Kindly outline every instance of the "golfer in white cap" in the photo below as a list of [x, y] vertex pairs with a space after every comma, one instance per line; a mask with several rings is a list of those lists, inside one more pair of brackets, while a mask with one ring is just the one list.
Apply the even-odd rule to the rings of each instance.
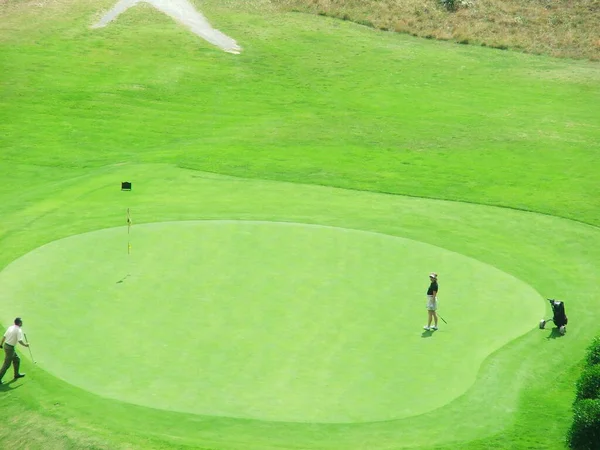
[[[438, 317], [436, 312], [437, 308], [437, 293], [439, 289], [437, 279], [438, 281], [438, 277], [437, 273], [431, 273], [429, 276], [430, 281], [430, 285], [427, 291], [427, 300], [428, 322], [424, 329], [428, 331], [431, 330], [438, 330]], [[435, 326], [431, 326], [433, 320]]]

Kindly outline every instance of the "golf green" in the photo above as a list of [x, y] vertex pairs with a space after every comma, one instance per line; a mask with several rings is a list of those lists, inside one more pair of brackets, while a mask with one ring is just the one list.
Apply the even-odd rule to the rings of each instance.
[[[474, 382], [483, 360], [508, 342], [525, 333], [545, 311], [539, 294], [525, 282], [480, 261], [422, 242], [383, 234], [328, 226], [266, 221], [209, 220], [153, 223], [106, 229], [72, 236], [46, 244], [16, 260], [0, 273], [0, 296], [21, 304], [30, 328], [36, 328], [36, 359], [41, 367], [65, 381], [105, 397], [160, 409], [206, 415], [293, 422], [350, 423], [389, 420], [417, 415], [441, 407], [464, 393]], [[429, 271], [440, 272], [440, 313], [449, 323], [436, 332], [423, 332], [426, 316], [424, 295]], [[503, 292], [501, 309], [488, 293]]]

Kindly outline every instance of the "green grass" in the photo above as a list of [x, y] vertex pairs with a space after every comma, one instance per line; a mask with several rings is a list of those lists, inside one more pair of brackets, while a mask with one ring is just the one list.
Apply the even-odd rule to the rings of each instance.
[[[98, 11], [97, 3], [63, 1], [37, 9], [18, 2], [5, 2], [0, 11], [0, 118], [2, 122], [0, 174], [0, 268], [47, 243], [74, 235], [123, 225], [125, 207], [134, 209], [136, 224], [199, 219], [279, 221], [330, 226], [382, 233], [425, 243], [478, 260], [530, 285], [540, 295], [564, 298], [572, 324], [566, 338], [546, 339], [551, 331], [534, 330], [538, 317], [532, 317], [531, 331], [511, 340], [483, 361], [473, 385], [453, 401], [429, 413], [397, 420], [362, 424], [314, 424], [265, 422], [170, 412], [121, 403], [86, 392], [26, 363], [29, 377], [0, 390], [3, 417], [15, 417], [0, 428], [0, 442], [24, 448], [344, 448], [562, 448], [581, 357], [596, 328], [595, 271], [598, 264], [598, 157], [595, 147], [600, 140], [600, 69], [595, 64], [527, 56], [414, 39], [322, 18], [254, 11], [210, 2], [201, 6], [213, 23], [238, 40], [245, 49], [241, 56], [220, 53], [149, 8], [132, 9], [104, 30], [86, 29]], [[54, 345], [84, 351], [89, 343], [78, 334], [83, 324], [69, 314], [73, 303], [66, 304], [64, 322], [26, 316], [25, 321], [45, 330], [59, 330], [75, 321], [73, 337], [46, 342], [33, 327], [27, 332], [47, 360]], [[492, 335], [463, 321], [458, 310], [448, 329]], [[18, 305], [3, 296], [2, 323], [7, 325]], [[134, 181], [134, 192], [121, 194], [117, 185], [126, 178]], [[119, 377], [119, 363], [105, 369], [107, 378]], [[486, 307], [502, 308], [503, 296], [493, 296]], [[159, 379], [169, 377], [166, 363]]]
[[[82, 232], [123, 224], [126, 204], [134, 210], [134, 234], [147, 222], [198, 219], [270, 220], [312, 223], [370, 231], [407, 238], [442, 247], [490, 265], [528, 283], [541, 294], [549, 291], [569, 300], [568, 313], [575, 324], [564, 339], [546, 339], [552, 332], [535, 329], [539, 315], [526, 313], [523, 305], [500, 314], [516, 314], [515, 319], [491, 323], [489, 331], [472, 323], [473, 318], [461, 309], [484, 308], [474, 315], [484, 320], [494, 316], [493, 311], [522, 298], [492, 297], [482, 304], [475, 289], [466, 297], [450, 286], [472, 281], [463, 279], [448, 281], [449, 297], [442, 297], [449, 326], [431, 339], [443, 339], [444, 333], [471, 333], [483, 351], [483, 341], [518, 331], [513, 324], [530, 322], [530, 332], [502, 347], [483, 362], [474, 384], [454, 401], [428, 414], [393, 421], [343, 425], [260, 422], [164, 412], [117, 403], [80, 391], [35, 368], [27, 367], [33, 381], [15, 383], [19, 387], [9, 393], [25, 403], [10, 410], [30, 415], [37, 410], [56, 427], [67, 420], [74, 433], [86, 430], [85, 436], [105, 440], [107, 448], [121, 447], [152, 448], [182, 444], [212, 448], [273, 448], [278, 446], [308, 448], [374, 448], [443, 445], [485, 448], [495, 441], [495, 432], [516, 448], [526, 448], [529, 440], [538, 442], [538, 448], [554, 448], [566, 428], [575, 370], [594, 329], [595, 315], [589, 313], [587, 301], [578, 300], [593, 295], [594, 284], [587, 274], [599, 255], [587, 245], [598, 237], [596, 228], [550, 217], [490, 207], [282, 183], [225, 178], [163, 166], [129, 165], [99, 169], [82, 178], [64, 181], [58, 207], [28, 226], [27, 232], [15, 233], [3, 240], [3, 248], [26, 252], [46, 242]], [[40, 318], [31, 317], [29, 337], [39, 341], [41, 364], [54, 354], [58, 361], [46, 363], [51, 367], [69, 359], [65, 353], [88, 351], [92, 362], [102, 362], [111, 355], [100, 355], [102, 344], [88, 338], [94, 330], [75, 331], [92, 324], [80, 310], [86, 307], [77, 301], [94, 302], [95, 293], [79, 300], [76, 294], [80, 282], [65, 286], [67, 297], [57, 305], [72, 305], [50, 313], [51, 305], [38, 305], [50, 293], [40, 292], [41, 298], [25, 308], [48, 310], [43, 317], [66, 313], [66, 318], [41, 325]], [[83, 370], [105, 371], [108, 378], [119, 380], [119, 368], [135, 363], [138, 343], [127, 340], [123, 353], [132, 360], [109, 367], [73, 369], [75, 376]], [[421, 340], [422, 288], [416, 279], [415, 310], [407, 316], [415, 337]], [[78, 340], [65, 339], [62, 350], [52, 350], [62, 324], [70, 327]], [[363, 319], [375, 320], [378, 314], [392, 315], [393, 311], [373, 304], [373, 311], [365, 310]], [[117, 181], [127, 177], [135, 181], [132, 193], [120, 193]], [[112, 316], [101, 315], [92, 323], [104, 329], [103, 321], [119, 318], [123, 308], [116, 308]], [[433, 375], [437, 359], [434, 354], [418, 376]], [[166, 361], [159, 382], [168, 383], [173, 380]], [[84, 287], [95, 280], [83, 271], [79, 278]], [[557, 427], [552, 434], [539, 425], [549, 421]], [[381, 342], [391, 353], [395, 343], [385, 338]], [[374, 335], [389, 338], [390, 334], [380, 327]], [[35, 272], [41, 281], [50, 275], [42, 270]], [[397, 321], [406, 306], [399, 302]], [[57, 431], [50, 439], [66, 439]], [[102, 277], [103, 269], [88, 268]], [[195, 337], [193, 326], [183, 329]], [[539, 244], [554, 239], [552, 247]], [[12, 259], [18, 252], [13, 250], [5, 259]], [[76, 433], [74, 447], [82, 442]], [[138, 242], [131, 250], [142, 251]], [[439, 425], [431, 431], [431, 420]], [[162, 326], [154, 329], [160, 337]], [[139, 344], [144, 348], [154, 342]]]
[[221, 10], [209, 3], [210, 17], [247, 48], [238, 58], [216, 52], [150, 8], [132, 9], [104, 30], [86, 29], [98, 7], [80, 6], [78, 21], [50, 22], [42, 30], [8, 28], [3, 39], [3, 92], [2, 119], [6, 130], [2, 141], [4, 158], [17, 162], [34, 160], [39, 164], [79, 167], [99, 166], [117, 162], [172, 162], [184, 167], [239, 176], [312, 183], [514, 207], [557, 215], [598, 224], [597, 143], [600, 139], [600, 113], [599, 66], [583, 62], [561, 61], [418, 40], [328, 19], [297, 15], [258, 16]]
[[[12, 263], [0, 276], [0, 296], [18, 304], [37, 340], [36, 360], [45, 370], [74, 385], [106, 397], [160, 409], [209, 415], [291, 422], [328, 423], [374, 422], [413, 416], [440, 408], [465, 392], [473, 384], [482, 361], [510, 341], [531, 330], [533, 320], [546, 312], [538, 293], [527, 284], [480, 261], [415, 241], [336, 227], [260, 221], [182, 221], [135, 226], [131, 236], [123, 226], [79, 235], [50, 243]], [[418, 333], [424, 318], [423, 293], [432, 264], [444, 275], [444, 314], [454, 318], [455, 328], [444, 327], [435, 335]], [[55, 324], [64, 322], [65, 312], [78, 319], [68, 327], [86, 345], [54, 345], [66, 336]], [[120, 374], [107, 380], [106, 370], [117, 358]], [[482, 316], [497, 318], [484, 329], [478, 326]], [[499, 312], [489, 297], [505, 297]], [[429, 395], [423, 399], [422, 383], [427, 382]], [[125, 247], [129, 235], [132, 246], [129, 256]], [[472, 342], [477, 342], [477, 351], [472, 351]]]

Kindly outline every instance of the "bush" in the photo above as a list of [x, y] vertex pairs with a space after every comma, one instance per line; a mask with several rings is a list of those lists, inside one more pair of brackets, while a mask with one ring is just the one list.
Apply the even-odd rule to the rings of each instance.
[[[600, 399], [600, 364], [596, 364], [585, 369], [581, 375], [577, 383], [577, 387], [576, 400], [593, 399]], [[599, 449], [600, 447], [600, 440], [599, 442]]]
[[455, 11], [461, 8], [469, 8], [474, 6], [474, 0], [438, 0], [443, 7], [448, 11]]
[[587, 363], [590, 367], [591, 366], [600, 364], [600, 336], [597, 336], [592, 342], [588, 348]]
[[568, 438], [569, 446], [575, 450], [598, 450], [600, 447], [600, 399], [584, 399], [586, 400], [577, 401], [574, 406], [574, 414], [573, 423], [569, 431]]
[[439, 0], [441, 5], [447, 10], [450, 11], [454, 11], [457, 9], [458, 5], [458, 1], [454, 0]]

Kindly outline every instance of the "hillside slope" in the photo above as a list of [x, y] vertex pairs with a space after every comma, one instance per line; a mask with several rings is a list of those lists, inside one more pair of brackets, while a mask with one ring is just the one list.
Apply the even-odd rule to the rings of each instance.
[[536, 54], [546, 54], [551, 56], [600, 60], [600, 0], [359, 0], [282, 0], [277, 2], [287, 9], [324, 15], [349, 20], [382, 29], [412, 34], [418, 36], [507, 49], [514, 49]]

